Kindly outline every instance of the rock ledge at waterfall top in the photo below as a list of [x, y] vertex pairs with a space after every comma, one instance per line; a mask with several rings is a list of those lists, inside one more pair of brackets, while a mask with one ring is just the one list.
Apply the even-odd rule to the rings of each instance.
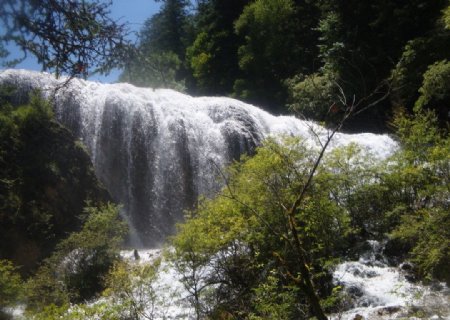
[[[146, 247], [160, 244], [168, 234], [174, 233], [174, 224], [183, 219], [184, 210], [192, 208], [200, 195], [212, 196], [221, 188], [217, 180], [218, 170], [246, 153], [251, 154], [264, 139], [271, 136], [285, 135], [302, 137], [312, 145], [318, 145], [317, 138], [326, 139], [328, 131], [312, 122], [303, 121], [291, 116], [274, 116], [256, 107], [231, 98], [217, 97], [193, 97], [167, 89], [138, 88], [128, 84], [104, 84], [74, 78], [68, 83], [63, 79], [56, 80], [51, 74], [19, 70], [8, 70], [0, 73], [0, 83], [8, 83], [19, 87], [16, 97], [17, 102], [23, 101], [33, 89], [39, 89], [45, 97], [53, 98], [55, 113], [58, 121], [71, 130], [86, 146], [91, 156], [97, 177], [101, 180], [116, 201], [123, 204], [125, 216], [129, 221], [133, 232], [133, 245]], [[382, 159], [396, 149], [396, 144], [389, 136], [366, 133], [350, 135], [339, 133], [334, 137], [331, 148], [355, 142]]]

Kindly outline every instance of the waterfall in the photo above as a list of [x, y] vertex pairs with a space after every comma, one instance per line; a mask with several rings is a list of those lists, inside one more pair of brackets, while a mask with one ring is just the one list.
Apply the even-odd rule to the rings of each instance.
[[[194, 207], [199, 196], [212, 196], [220, 187], [217, 178], [222, 168], [245, 153], [251, 154], [264, 139], [270, 136], [286, 135], [303, 137], [313, 144], [318, 144], [317, 139], [326, 139], [327, 131], [316, 124], [288, 116], [275, 117], [256, 107], [233, 99], [220, 97], [193, 97], [167, 89], [138, 88], [128, 84], [104, 84], [76, 79], [67, 82], [63, 79], [57, 80], [50, 74], [19, 70], [7, 70], [0, 73], [0, 83], [12, 84], [18, 87], [17, 102], [23, 101], [31, 90], [38, 89], [48, 98], [53, 98], [57, 120], [70, 129], [86, 146], [91, 156], [97, 176], [101, 180], [115, 200], [123, 204], [123, 212], [136, 236], [134, 242], [140, 241], [142, 246], [155, 246], [162, 242], [168, 234], [173, 233], [175, 223], [182, 220], [184, 211]], [[334, 139], [331, 147], [344, 145], [355, 142], [382, 158], [390, 154], [397, 144], [386, 135], [364, 134], [349, 135], [338, 133]]]

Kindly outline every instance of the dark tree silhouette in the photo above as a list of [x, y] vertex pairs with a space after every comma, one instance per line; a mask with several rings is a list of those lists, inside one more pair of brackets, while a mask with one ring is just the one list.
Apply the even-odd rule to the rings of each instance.
[[86, 76], [93, 73], [107, 73], [113, 67], [119, 67], [127, 50], [128, 44], [124, 37], [127, 31], [127, 26], [114, 20], [109, 16], [110, 12], [111, 1], [89, 0], [2, 0], [0, 4], [0, 44], [14, 43], [22, 50], [23, 56], [9, 61], [8, 65], [13, 65], [22, 61], [30, 54], [35, 56], [45, 71], [52, 71], [58, 76], [62, 74]]

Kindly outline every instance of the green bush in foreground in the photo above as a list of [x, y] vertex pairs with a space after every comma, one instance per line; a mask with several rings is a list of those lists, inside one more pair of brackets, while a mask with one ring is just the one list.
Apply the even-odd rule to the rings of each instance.
[[383, 162], [376, 164], [373, 158], [354, 145], [329, 151], [317, 168], [312, 183], [292, 220], [289, 214], [289, 208], [302, 190], [317, 158], [317, 151], [298, 140], [288, 138], [282, 145], [270, 140], [258, 149], [255, 156], [233, 165], [226, 172], [225, 187], [215, 198], [202, 200], [197, 210], [191, 212], [184, 224], [179, 225], [178, 233], [172, 240], [175, 251], [172, 257], [177, 268], [184, 275], [183, 282], [191, 294], [191, 301], [197, 312], [197, 317], [233, 317], [254, 319], [267, 318], [293, 319], [312, 316], [309, 294], [301, 279], [302, 272], [295, 241], [292, 236], [294, 223], [306, 266], [321, 300], [322, 307], [332, 313], [340, 299], [331, 285], [330, 268], [338, 258], [347, 258], [348, 253], [366, 240], [390, 238], [401, 243], [402, 251], [395, 253], [407, 255], [417, 266], [420, 276], [449, 281], [450, 243], [450, 212], [448, 203], [450, 186], [450, 144], [448, 136], [439, 130], [433, 112], [417, 109], [414, 115], [398, 114], [394, 121], [400, 145], [399, 150]]
[[[257, 150], [256, 155], [230, 167], [227, 172], [226, 186], [215, 199], [201, 201], [198, 209], [179, 227], [178, 234], [172, 239], [175, 250], [173, 257], [177, 268], [184, 276], [184, 283], [192, 295], [192, 302], [196, 309], [198, 317], [207, 316], [218, 318], [227, 316], [242, 318], [248, 317], [255, 319], [274, 316], [286, 319], [301, 318], [309, 314], [309, 295], [300, 276], [302, 272], [297, 255], [287, 210], [294, 202], [306, 182], [317, 155], [317, 151], [307, 146], [306, 142], [288, 138], [283, 146], [271, 140]], [[324, 163], [317, 170], [315, 179], [295, 214], [295, 219], [305, 261], [320, 296], [325, 297], [332, 291], [328, 266], [332, 265], [336, 254], [344, 246], [346, 236], [351, 232], [348, 212], [330, 196], [336, 178], [330, 179], [333, 174]]]
[[397, 204], [397, 212], [401, 217], [401, 222], [390, 235], [396, 240], [402, 242], [405, 247], [410, 248], [409, 255], [412, 261], [416, 263], [420, 276], [428, 278], [436, 278], [450, 283], [450, 271], [448, 267], [450, 263], [450, 206], [449, 202], [450, 192], [450, 139], [447, 133], [438, 129], [436, 116], [431, 112], [417, 108], [414, 117], [400, 114], [394, 121], [402, 148], [395, 157], [395, 164], [391, 170], [389, 178], [397, 184], [395, 192], [402, 193], [402, 201]]
[[70, 302], [82, 302], [92, 298], [104, 289], [104, 277], [119, 258], [119, 250], [127, 230], [126, 224], [120, 219], [118, 206], [109, 204], [99, 208], [85, 207], [86, 220], [81, 231], [72, 234], [58, 245], [54, 254], [46, 260], [35, 276], [29, 283], [28, 308], [32, 310], [42, 310], [45, 306], [54, 305], [60, 306]]
[[2, 308], [16, 305], [21, 299], [23, 292], [23, 286], [21, 277], [18, 273], [17, 269], [10, 261], [6, 260], [0, 260], [0, 313]]
[[44, 307], [40, 312], [30, 315], [33, 320], [51, 320], [55, 319], [78, 320], [94, 320], [102, 319], [106, 320], [141, 319], [156, 319], [162, 317], [165, 313], [165, 308], [170, 301], [164, 301], [164, 297], [158, 296], [155, 285], [158, 272], [161, 271], [161, 259], [156, 259], [155, 261], [142, 264], [134, 262], [121, 261], [116, 261], [113, 266], [105, 277], [105, 284], [106, 288], [102, 293], [101, 299], [91, 302], [75, 304], [71, 304], [70, 309], [68, 304], [63, 304], [60, 306], [52, 305]]

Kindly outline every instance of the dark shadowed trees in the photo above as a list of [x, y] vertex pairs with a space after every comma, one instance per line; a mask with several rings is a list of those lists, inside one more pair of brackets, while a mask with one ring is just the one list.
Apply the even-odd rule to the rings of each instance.
[[120, 67], [127, 47], [127, 43], [124, 38], [126, 31], [126, 26], [115, 21], [109, 16], [109, 8], [112, 1], [89, 0], [85, 1], [71, 0], [3, 0], [0, 4], [1, 29], [0, 36], [0, 43], [13, 43], [22, 50], [24, 56], [13, 59], [8, 62], [13, 65], [23, 60], [29, 55], [34, 56], [42, 66], [43, 70], [53, 71], [57, 75], [66, 74], [72, 76], [78, 75], [85, 76], [97, 72], [106, 73], [113, 67]]

